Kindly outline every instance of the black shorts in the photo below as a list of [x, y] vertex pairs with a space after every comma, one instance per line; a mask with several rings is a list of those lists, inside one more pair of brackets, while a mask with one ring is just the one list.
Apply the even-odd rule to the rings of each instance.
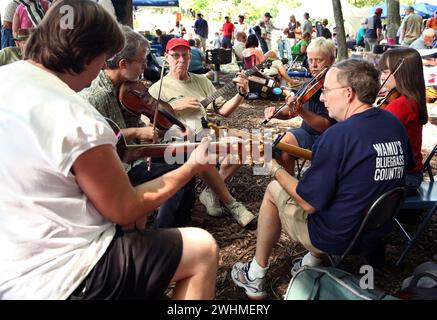
[[183, 246], [181, 232], [177, 229], [165, 229], [125, 232], [118, 228], [116, 234], [105, 253], [90, 273], [68, 299], [74, 300], [107, 299], [161, 299], [166, 298], [164, 294], [180, 262]]

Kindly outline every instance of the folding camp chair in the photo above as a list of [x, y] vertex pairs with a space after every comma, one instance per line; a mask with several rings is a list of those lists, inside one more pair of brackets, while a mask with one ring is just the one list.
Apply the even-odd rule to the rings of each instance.
[[232, 53], [233, 53], [232, 49], [215, 48], [217, 49], [207, 50], [206, 53], [206, 62], [209, 64], [214, 64], [214, 78], [212, 82], [215, 84], [224, 85], [225, 83], [220, 81], [219, 77], [220, 71], [221, 73], [220, 66], [222, 64], [227, 64], [232, 62]]
[[424, 172], [428, 173], [430, 181], [423, 181], [418, 190], [418, 194], [411, 196], [407, 196], [403, 205], [402, 204], [402, 209], [417, 210], [422, 210], [426, 213], [417, 227], [412, 237], [404, 228], [398, 219], [395, 220], [406, 240], [406, 244], [395, 266], [400, 266], [403, 262], [407, 254], [421, 235], [433, 216], [437, 211], [437, 186], [435, 183], [430, 162], [435, 154], [437, 154], [437, 146], [436, 144], [424, 163]]
[[245, 57], [243, 57], [243, 68], [244, 70], [248, 70], [256, 66], [256, 55], [255, 54]]
[[371, 235], [375, 234], [382, 235], [378, 231], [386, 228], [389, 221], [394, 219], [398, 212], [405, 198], [405, 189], [401, 187], [398, 187], [387, 192], [380, 196], [371, 206], [365, 215], [361, 224], [353, 239], [345, 251], [340, 255], [336, 255], [328, 254], [329, 259], [333, 267], [337, 267], [348, 254], [356, 254], [367, 255], [372, 253], [369, 249], [371, 250], [381, 243], [383, 237], [376, 238]]

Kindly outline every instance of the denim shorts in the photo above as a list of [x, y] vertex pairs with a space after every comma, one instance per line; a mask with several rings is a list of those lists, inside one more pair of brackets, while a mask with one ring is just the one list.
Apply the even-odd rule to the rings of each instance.
[[306, 149], [310, 149], [311, 150], [313, 145], [315, 141], [319, 136], [320, 135], [312, 135], [302, 128], [291, 128], [286, 130], [288, 131], [286, 132], [291, 132], [295, 137], [299, 145], [299, 147]]

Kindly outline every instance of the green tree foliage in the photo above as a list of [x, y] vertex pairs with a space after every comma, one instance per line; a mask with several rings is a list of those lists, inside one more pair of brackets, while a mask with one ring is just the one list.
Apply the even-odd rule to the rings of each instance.
[[348, 0], [349, 3], [355, 6], [360, 8], [363, 7], [369, 7], [373, 6], [382, 2], [381, 0]]
[[[348, 0], [349, 3], [357, 7], [370, 7], [378, 4], [385, 1], [381, 0]], [[416, 1], [414, 0], [403, 0], [399, 3], [408, 5], [416, 3]]]

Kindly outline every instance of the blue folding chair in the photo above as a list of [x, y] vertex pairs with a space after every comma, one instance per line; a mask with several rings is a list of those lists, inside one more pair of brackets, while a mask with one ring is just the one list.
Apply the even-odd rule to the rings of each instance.
[[437, 184], [435, 184], [431, 165], [430, 163], [434, 155], [437, 154], [437, 146], [436, 144], [424, 163], [424, 172], [428, 173], [430, 181], [423, 181], [419, 187], [417, 195], [409, 196], [406, 197], [403, 206], [402, 204], [402, 209], [411, 210], [422, 210], [426, 212], [422, 220], [417, 227], [416, 230], [412, 236], [407, 232], [397, 218], [395, 220], [406, 240], [406, 244], [395, 266], [400, 266], [403, 262], [407, 254], [408, 253], [429, 223], [432, 217], [437, 211]]

